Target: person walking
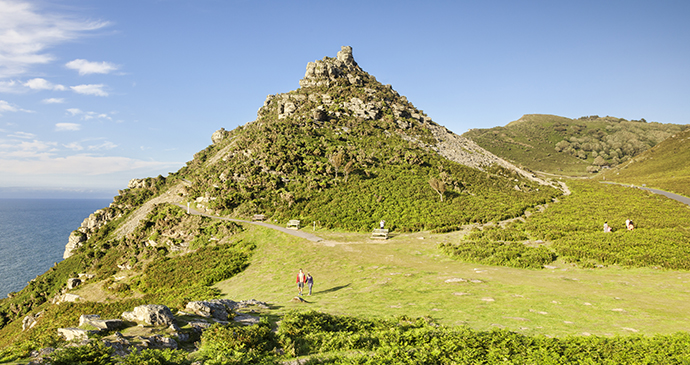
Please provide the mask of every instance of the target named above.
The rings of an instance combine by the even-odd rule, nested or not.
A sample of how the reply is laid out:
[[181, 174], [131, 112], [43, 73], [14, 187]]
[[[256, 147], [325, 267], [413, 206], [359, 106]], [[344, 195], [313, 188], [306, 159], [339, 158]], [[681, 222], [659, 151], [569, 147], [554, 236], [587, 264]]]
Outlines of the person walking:
[[306, 278], [306, 283], [308, 287], [309, 291], [308, 295], [310, 296], [312, 293], [313, 282], [313, 278], [310, 273], [307, 273]]
[[297, 280], [296, 278], [298, 289], [298, 295], [301, 296], [302, 296], [302, 294], [304, 286], [306, 279], [306, 277], [302, 269], [300, 269], [298, 274], [297, 275]]

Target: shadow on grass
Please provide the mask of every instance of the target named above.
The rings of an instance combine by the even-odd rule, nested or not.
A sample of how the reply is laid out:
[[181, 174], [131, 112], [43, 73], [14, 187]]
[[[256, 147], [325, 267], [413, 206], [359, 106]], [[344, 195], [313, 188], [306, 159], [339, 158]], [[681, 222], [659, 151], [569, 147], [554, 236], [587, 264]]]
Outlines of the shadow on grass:
[[312, 293], [314, 294], [324, 294], [334, 292], [348, 287], [352, 284], [351, 283], [347, 283], [349, 284], [334, 287], [324, 290], [320, 291], [316, 291]]

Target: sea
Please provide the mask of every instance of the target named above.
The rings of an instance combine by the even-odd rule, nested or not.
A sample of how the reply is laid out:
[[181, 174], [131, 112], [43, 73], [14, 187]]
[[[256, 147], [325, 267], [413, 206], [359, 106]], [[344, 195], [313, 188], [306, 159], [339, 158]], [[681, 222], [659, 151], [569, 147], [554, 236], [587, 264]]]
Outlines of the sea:
[[8, 293], [19, 291], [26, 286], [29, 281], [44, 273], [57, 262], [61, 261], [70, 233], [79, 227], [84, 219], [97, 210], [108, 206], [112, 200], [108, 199], [0, 199], [0, 298], [7, 297]]

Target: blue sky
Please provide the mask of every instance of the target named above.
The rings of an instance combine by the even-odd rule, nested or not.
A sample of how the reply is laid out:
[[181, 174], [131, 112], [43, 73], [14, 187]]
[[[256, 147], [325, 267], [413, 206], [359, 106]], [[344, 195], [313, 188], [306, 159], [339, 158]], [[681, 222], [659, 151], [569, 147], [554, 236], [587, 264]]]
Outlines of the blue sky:
[[230, 130], [253, 120], [267, 95], [297, 89], [308, 62], [328, 56], [334, 57], [342, 45], [351, 45], [357, 63], [384, 84], [389, 84], [438, 123], [461, 135], [470, 128], [488, 128], [505, 124], [531, 113], [553, 114], [573, 118], [594, 114], [679, 124], [690, 124], [690, 2], [684, 1], [254, 1], [79, 0], [59, 1], [0, 0], [0, 197], [51, 196], [113, 197], [132, 178], [162, 175], [176, 171], [209, 143], [212, 132], [222, 127]]

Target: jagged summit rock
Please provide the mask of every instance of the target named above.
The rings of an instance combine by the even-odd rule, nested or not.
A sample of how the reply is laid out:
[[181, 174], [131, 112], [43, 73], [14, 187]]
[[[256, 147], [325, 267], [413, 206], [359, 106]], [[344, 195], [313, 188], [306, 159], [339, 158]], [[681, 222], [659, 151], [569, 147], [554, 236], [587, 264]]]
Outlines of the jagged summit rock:
[[300, 87], [329, 86], [340, 79], [347, 80], [349, 83], [354, 85], [363, 83], [361, 77], [358, 77], [357, 72], [363, 72], [354, 59], [351, 46], [342, 46], [335, 59], [334, 58], [324, 57], [324, 59], [311, 62], [307, 64], [306, 72], [304, 77], [300, 82]]

